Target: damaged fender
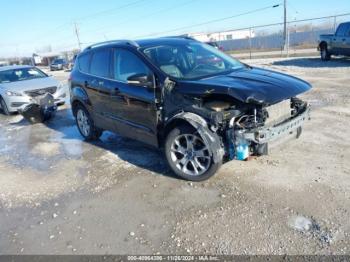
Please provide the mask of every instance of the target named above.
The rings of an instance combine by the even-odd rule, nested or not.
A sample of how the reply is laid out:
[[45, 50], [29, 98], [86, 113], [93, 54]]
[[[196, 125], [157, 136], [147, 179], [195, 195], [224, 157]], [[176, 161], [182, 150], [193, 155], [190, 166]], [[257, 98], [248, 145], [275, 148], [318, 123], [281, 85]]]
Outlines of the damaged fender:
[[208, 127], [208, 125], [205, 119], [198, 115], [190, 112], [183, 112], [178, 114], [173, 117], [168, 121], [169, 123], [176, 119], [180, 119], [184, 120], [190, 124], [197, 130], [199, 134], [207, 145], [211, 148], [210, 153], [213, 158], [214, 163], [221, 163], [223, 159], [224, 153], [224, 148], [222, 147], [220, 137], [215, 133], [211, 131]]

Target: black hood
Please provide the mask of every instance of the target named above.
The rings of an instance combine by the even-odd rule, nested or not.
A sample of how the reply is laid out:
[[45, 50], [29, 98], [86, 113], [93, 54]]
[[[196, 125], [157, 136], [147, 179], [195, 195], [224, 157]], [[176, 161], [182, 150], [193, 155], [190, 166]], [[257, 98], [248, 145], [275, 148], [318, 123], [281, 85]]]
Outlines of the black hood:
[[298, 95], [307, 91], [312, 88], [310, 84], [302, 80], [292, 76], [268, 70], [256, 68], [247, 68], [224, 75], [220, 75], [198, 80], [178, 81], [179, 92], [194, 95], [217, 94], [226, 94], [231, 96], [240, 101], [248, 103], [273, 104]]

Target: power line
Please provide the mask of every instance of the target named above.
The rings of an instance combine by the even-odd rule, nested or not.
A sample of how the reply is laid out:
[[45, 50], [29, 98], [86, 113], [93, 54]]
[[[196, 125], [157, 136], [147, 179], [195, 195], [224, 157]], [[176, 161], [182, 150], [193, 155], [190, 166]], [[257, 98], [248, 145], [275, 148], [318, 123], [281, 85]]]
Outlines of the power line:
[[[151, 17], [157, 14], [165, 12], [191, 4], [194, 2], [199, 1], [197, 0], [190, 0], [190, 1], [180, 4], [174, 5], [170, 7], [164, 8], [152, 13], [147, 14], [140, 17], [139, 15], [137, 18], [138, 19], [128, 19], [121, 22], [117, 24], [118, 26], [123, 25], [129, 22], [130, 21], [135, 21]], [[115, 25], [110, 25], [106, 27], [100, 27], [102, 28], [86, 31], [81, 30], [85, 33], [97, 32], [103, 29], [109, 28], [111, 27], [115, 27]]]
[[[122, 5], [112, 8], [108, 9], [98, 12], [90, 14], [86, 16], [76, 18], [74, 21], [78, 21], [94, 19], [97, 17], [107, 13], [114, 12], [112, 11], [128, 8], [128, 7], [136, 5], [142, 2], [144, 2], [147, 0], [138, 0], [127, 4]], [[70, 22], [66, 22], [56, 27], [45, 33], [41, 33], [36, 37], [31, 40], [27, 41], [22, 41], [21, 44], [22, 45], [25, 43], [32, 43], [37, 42], [37, 39], [42, 37], [43, 34], [47, 38], [51, 36], [56, 36], [57, 31], [59, 31], [63, 29], [69, 31], [69, 26], [73, 24]], [[15, 45], [18, 43], [11, 43], [7, 45]]]
[[75, 19], [80, 21], [89, 19], [90, 20], [96, 18], [98, 16], [104, 15], [104, 14], [112, 12], [116, 10], [124, 9], [129, 7], [132, 6], [136, 5], [142, 2], [144, 2], [147, 0], [139, 0], [123, 5], [113, 8], [102, 11], [95, 13], [82, 17]]
[[269, 9], [278, 7], [282, 4], [275, 4], [277, 5], [269, 6], [265, 7], [242, 13], [227, 17], [220, 18], [196, 24], [190, 26], [186, 26], [172, 29], [170, 30], [155, 33], [139, 36], [135, 38], [138, 38], [146, 37], [164, 34], [174, 32], [181, 30], [187, 29], [204, 25], [215, 23], [231, 19], [242, 16], [246, 15], [251, 14]]
[[[287, 21], [287, 24], [305, 22], [319, 20], [328, 19], [336, 17], [350, 16], [350, 12], [348, 13], [338, 14], [336, 15], [319, 17], [304, 19], [297, 20], [291, 21]], [[219, 32], [223, 32], [240, 31], [250, 29], [262, 28], [267, 27], [275, 26], [284, 24], [283, 20], [282, 22], [267, 24], [259, 25], [255, 26], [251, 26], [247, 27], [237, 28], [221, 31]]]

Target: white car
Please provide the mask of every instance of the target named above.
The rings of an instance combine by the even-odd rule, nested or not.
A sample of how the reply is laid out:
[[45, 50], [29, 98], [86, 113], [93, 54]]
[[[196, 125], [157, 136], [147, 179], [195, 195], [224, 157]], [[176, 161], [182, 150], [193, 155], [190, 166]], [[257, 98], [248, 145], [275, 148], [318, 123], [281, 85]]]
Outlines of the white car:
[[4, 67], [0, 67], [0, 105], [3, 112], [6, 115], [16, 112], [20, 109], [31, 103], [32, 103], [34, 97], [49, 93], [54, 97], [56, 105], [64, 105], [67, 94], [66, 95], [66, 90], [62, 84], [51, 76], [49, 76], [36, 67], [30, 66], [6, 66]]

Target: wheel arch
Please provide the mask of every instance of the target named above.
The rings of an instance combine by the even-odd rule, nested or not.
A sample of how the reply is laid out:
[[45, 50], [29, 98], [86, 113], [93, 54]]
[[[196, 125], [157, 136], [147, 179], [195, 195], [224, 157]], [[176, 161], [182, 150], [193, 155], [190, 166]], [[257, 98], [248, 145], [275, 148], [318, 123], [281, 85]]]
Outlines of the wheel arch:
[[71, 88], [71, 101], [72, 111], [75, 116], [75, 113], [77, 105], [81, 105], [85, 107], [84, 108], [88, 109], [88, 106], [92, 104], [91, 103], [88, 96], [86, 92], [82, 87], [78, 86], [75, 86]]
[[86, 108], [86, 107], [83, 102], [78, 99], [76, 99], [72, 101], [71, 104], [72, 111], [74, 116], [76, 116], [76, 111], [78, 106], [82, 106], [82, 107]]
[[223, 149], [220, 137], [209, 129], [207, 122], [204, 118], [194, 113], [188, 112], [183, 112], [174, 116], [167, 121], [162, 132], [161, 143], [163, 145], [169, 132], [175, 127], [181, 125], [188, 125], [196, 129], [204, 141], [212, 150], [212, 155], [214, 163], [218, 163], [222, 161], [224, 154], [224, 149]]
[[321, 41], [319, 45], [320, 48], [324, 48], [322, 47], [328, 48], [328, 43], [325, 41]]

